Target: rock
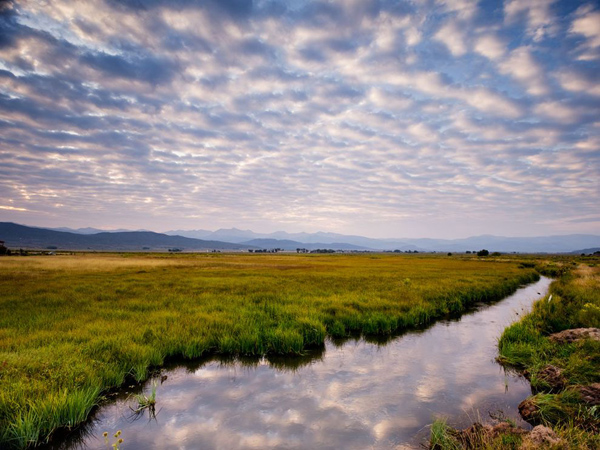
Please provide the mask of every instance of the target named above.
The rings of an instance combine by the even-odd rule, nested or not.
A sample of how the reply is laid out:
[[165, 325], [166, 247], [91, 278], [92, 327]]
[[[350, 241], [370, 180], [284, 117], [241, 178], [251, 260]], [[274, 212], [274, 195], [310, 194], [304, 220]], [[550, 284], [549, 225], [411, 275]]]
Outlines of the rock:
[[577, 391], [581, 396], [583, 402], [592, 406], [596, 405], [600, 405], [600, 383], [595, 383], [585, 386], [579, 385], [572, 388]]
[[533, 400], [532, 397], [524, 400], [518, 405], [518, 409], [520, 414], [524, 420], [530, 423], [534, 423], [537, 421], [539, 408]]
[[565, 388], [566, 380], [562, 373], [562, 369], [552, 365], [547, 365], [537, 373], [537, 378], [544, 382], [554, 391], [559, 391]]
[[552, 449], [567, 448], [566, 443], [563, 439], [559, 438], [553, 430], [543, 425], [537, 425], [524, 439], [521, 447], [522, 449], [537, 448], [547, 448], [551, 447]]
[[552, 341], [560, 343], [570, 343], [578, 341], [584, 339], [590, 339], [600, 341], [600, 328], [578, 328], [576, 329], [564, 330], [558, 333], [554, 333], [549, 337]]

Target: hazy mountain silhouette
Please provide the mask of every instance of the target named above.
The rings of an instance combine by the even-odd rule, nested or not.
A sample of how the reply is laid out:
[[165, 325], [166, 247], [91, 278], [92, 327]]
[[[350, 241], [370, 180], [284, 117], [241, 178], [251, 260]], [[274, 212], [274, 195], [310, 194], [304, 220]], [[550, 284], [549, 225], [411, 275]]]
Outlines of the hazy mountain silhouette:
[[171, 248], [177, 248], [183, 250], [208, 250], [212, 249], [237, 250], [252, 248], [251, 246], [210, 240], [201, 240], [178, 236], [171, 236], [159, 233], [144, 231], [112, 232], [102, 232], [94, 234], [81, 234], [31, 227], [5, 222], [0, 222], [0, 240], [4, 240], [7, 248], [33, 248], [44, 249], [50, 247], [66, 250], [127, 250], [131, 251], [152, 250], [163, 250]]
[[533, 237], [507, 237], [488, 235], [475, 236], [463, 239], [435, 239], [431, 238], [377, 239], [353, 235], [320, 232], [314, 233], [289, 233], [281, 231], [267, 234], [233, 228], [214, 231], [202, 230], [184, 230], [170, 231], [164, 234], [147, 231], [103, 231], [92, 233], [96, 229], [85, 228], [70, 232], [58, 231], [50, 229], [30, 227], [5, 222], [0, 224], [0, 240], [4, 240], [9, 248], [43, 248], [54, 246], [63, 249], [122, 250], [141, 250], [145, 247], [154, 250], [163, 250], [169, 248], [181, 248], [187, 250], [201, 250], [212, 249], [235, 250], [257, 248], [294, 250], [298, 248], [314, 249], [319, 248], [346, 250], [382, 250], [454, 252], [477, 251], [484, 248], [490, 251], [536, 253], [565, 253], [600, 247], [600, 236], [579, 234]]

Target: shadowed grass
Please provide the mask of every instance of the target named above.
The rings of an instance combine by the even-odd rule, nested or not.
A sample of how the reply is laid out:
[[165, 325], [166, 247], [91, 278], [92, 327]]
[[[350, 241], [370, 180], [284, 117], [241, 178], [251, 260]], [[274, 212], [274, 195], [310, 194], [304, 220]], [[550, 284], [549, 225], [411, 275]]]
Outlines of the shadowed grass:
[[19, 447], [44, 440], [58, 427], [73, 427], [85, 419], [103, 391], [123, 384], [126, 379], [141, 381], [147, 378], [150, 368], [162, 365], [167, 357], [195, 358], [211, 353], [234, 355], [300, 354], [309, 346], [322, 346], [327, 335], [341, 337], [353, 334], [388, 334], [399, 330], [426, 325], [436, 318], [461, 311], [476, 302], [498, 300], [515, 291], [519, 285], [539, 279], [533, 269], [506, 261], [395, 255], [269, 255], [128, 255], [113, 255], [0, 258], [0, 445]]

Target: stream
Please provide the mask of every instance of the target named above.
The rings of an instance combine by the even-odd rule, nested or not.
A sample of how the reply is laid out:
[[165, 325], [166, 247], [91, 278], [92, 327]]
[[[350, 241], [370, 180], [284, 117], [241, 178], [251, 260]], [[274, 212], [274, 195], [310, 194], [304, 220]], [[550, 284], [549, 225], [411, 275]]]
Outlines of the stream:
[[[479, 304], [456, 319], [440, 320], [425, 330], [411, 331], [386, 340], [360, 338], [341, 341], [327, 340], [324, 349], [310, 351], [303, 357], [248, 359], [206, 359], [189, 364], [166, 367], [161, 374], [138, 388], [131, 388], [97, 410], [83, 428], [50, 447], [54, 449], [110, 449], [117, 439], [112, 436], [120, 429], [123, 441], [118, 448], [126, 450], [167, 449], [262, 449], [266, 448], [299, 449], [417, 449], [429, 439], [429, 426], [436, 417], [446, 417], [450, 426], [467, 427], [475, 421], [490, 421], [492, 417], [508, 417], [527, 429], [531, 427], [519, 418], [517, 405], [531, 393], [528, 381], [505, 370], [495, 361], [497, 340], [505, 327], [528, 311], [532, 303], [546, 294], [551, 280], [543, 276], [538, 282], [521, 288], [512, 295], [494, 304]], [[151, 391], [153, 382], [156, 386], [156, 414], [153, 418], [147, 410], [137, 415], [131, 410], [138, 406], [130, 394]]]

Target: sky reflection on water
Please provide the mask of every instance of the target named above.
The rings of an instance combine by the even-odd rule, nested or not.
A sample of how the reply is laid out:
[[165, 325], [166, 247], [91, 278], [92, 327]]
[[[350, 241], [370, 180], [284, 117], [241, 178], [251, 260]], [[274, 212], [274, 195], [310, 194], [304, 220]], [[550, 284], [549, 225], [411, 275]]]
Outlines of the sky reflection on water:
[[[215, 359], [175, 368], [167, 372], [168, 379], [157, 387], [157, 420], [149, 420], [147, 415], [132, 421], [133, 401], [122, 398], [100, 409], [78, 439], [63, 443], [60, 448], [105, 449], [104, 430], [110, 435], [122, 429], [123, 450], [176, 448], [185, 449], [277, 448], [361, 449], [370, 448], [417, 448], [429, 435], [428, 425], [438, 416], [447, 416], [451, 424], [465, 426], [478, 419], [489, 420], [489, 413], [501, 412], [525, 426], [518, 416], [517, 404], [530, 393], [529, 383], [506, 372], [495, 362], [497, 340], [502, 330], [547, 290], [551, 280], [543, 278], [539, 282], [522, 289], [500, 303], [477, 309], [458, 320], [438, 322], [427, 330], [407, 333], [384, 344], [351, 339], [343, 343], [328, 341], [324, 350], [314, 350], [302, 358], [279, 358], [228, 361]], [[143, 390], [150, 391], [148, 383]]]

